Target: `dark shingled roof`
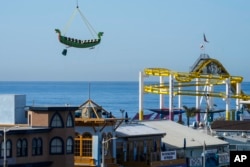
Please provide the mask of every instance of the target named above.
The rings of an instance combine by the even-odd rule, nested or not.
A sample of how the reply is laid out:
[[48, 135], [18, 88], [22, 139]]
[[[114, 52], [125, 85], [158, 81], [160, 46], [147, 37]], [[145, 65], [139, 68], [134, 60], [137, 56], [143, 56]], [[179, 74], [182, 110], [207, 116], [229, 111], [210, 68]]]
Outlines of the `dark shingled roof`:
[[211, 129], [213, 130], [217, 130], [234, 131], [250, 131], [250, 121], [230, 121], [220, 120], [216, 120], [218, 121], [214, 121], [211, 125]]

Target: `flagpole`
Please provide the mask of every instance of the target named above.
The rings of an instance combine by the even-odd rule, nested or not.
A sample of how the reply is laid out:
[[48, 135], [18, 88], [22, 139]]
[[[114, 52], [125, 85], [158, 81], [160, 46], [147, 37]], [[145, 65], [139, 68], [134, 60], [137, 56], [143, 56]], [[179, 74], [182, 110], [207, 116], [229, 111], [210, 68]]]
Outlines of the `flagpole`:
[[203, 33], [203, 42], [202, 47], [203, 45], [202, 49], [204, 50], [204, 54], [206, 54], [205, 50], [206, 48], [206, 43], [210, 43], [209, 42], [206, 38], [205, 33]]
[[206, 150], [205, 146], [205, 142], [204, 140], [203, 149], [203, 167], [205, 167], [205, 162], [206, 158], [204, 157], [206, 157], [205, 152], [205, 148]]

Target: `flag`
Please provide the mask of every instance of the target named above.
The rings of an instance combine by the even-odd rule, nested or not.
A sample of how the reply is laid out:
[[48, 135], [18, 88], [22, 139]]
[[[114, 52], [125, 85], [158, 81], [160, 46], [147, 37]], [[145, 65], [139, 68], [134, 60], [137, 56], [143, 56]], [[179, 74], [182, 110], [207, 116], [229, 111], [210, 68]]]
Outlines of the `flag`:
[[203, 35], [204, 42], [209, 43], [209, 41], [207, 41], [205, 34], [204, 32]]
[[204, 50], [205, 48], [203, 44], [201, 44], [200, 47], [201, 50]]

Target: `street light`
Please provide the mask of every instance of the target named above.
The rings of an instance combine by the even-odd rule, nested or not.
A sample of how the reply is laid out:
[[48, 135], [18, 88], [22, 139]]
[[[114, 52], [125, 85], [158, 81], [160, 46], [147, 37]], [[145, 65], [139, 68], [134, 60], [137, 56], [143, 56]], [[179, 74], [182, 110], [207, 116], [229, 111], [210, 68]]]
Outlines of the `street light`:
[[7, 166], [6, 152], [6, 133], [12, 129], [14, 128], [18, 128], [18, 126], [13, 126], [15, 127], [11, 127], [7, 129], [6, 128], [5, 126], [3, 130], [4, 136], [4, 141], [3, 146], [4, 144], [3, 150], [4, 148], [4, 154], [3, 167], [7, 167], [8, 165]]
[[106, 140], [105, 141], [103, 137], [102, 144], [102, 160], [101, 167], [105, 167], [104, 162], [104, 144], [109, 141], [112, 140], [118, 139], [115, 137], [111, 138], [110, 138]]
[[124, 114], [125, 110], [124, 109], [120, 109], [120, 111], [122, 114], [122, 118], [124, 118]]

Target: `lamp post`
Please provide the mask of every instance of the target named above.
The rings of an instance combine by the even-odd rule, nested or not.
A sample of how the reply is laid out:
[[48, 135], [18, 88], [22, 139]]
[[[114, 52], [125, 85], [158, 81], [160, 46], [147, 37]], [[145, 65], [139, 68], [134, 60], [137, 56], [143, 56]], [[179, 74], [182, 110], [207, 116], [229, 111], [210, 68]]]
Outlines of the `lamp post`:
[[117, 138], [115, 137], [111, 138], [107, 139], [109, 140], [104, 140], [104, 139], [103, 137], [102, 144], [102, 160], [101, 167], [105, 167], [104, 157], [105, 159], [104, 152], [104, 144], [109, 141], [111, 140], [115, 140]]
[[4, 144], [3, 142], [4, 148], [3, 146], [4, 152], [3, 167], [7, 167], [8, 165], [7, 159], [6, 156], [6, 133], [12, 129], [15, 128], [19, 127], [17, 126], [13, 126], [15, 127], [11, 127], [7, 129], [6, 128], [5, 126], [3, 130], [4, 135], [3, 133], [4, 137]]
[[122, 114], [122, 118], [124, 118], [124, 114], [125, 110], [124, 109], [120, 109], [120, 111]]

